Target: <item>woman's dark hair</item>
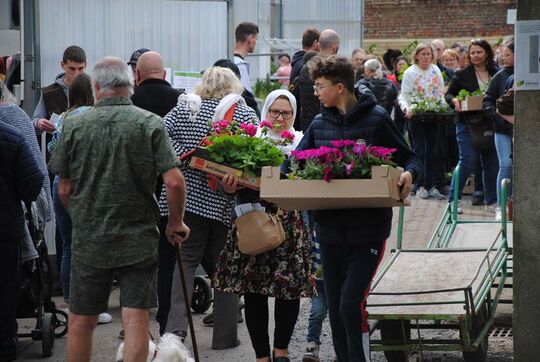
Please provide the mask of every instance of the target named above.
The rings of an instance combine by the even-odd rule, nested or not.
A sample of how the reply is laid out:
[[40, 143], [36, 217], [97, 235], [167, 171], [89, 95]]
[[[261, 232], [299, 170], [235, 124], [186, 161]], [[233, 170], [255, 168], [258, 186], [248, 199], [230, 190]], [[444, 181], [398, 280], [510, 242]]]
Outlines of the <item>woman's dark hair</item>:
[[497, 68], [494, 59], [494, 54], [493, 50], [491, 46], [486, 40], [482, 39], [475, 39], [470, 42], [468, 50], [467, 55], [469, 62], [469, 64], [472, 64], [470, 57], [470, 52], [471, 48], [473, 45], [481, 47], [486, 53], [486, 66], [487, 70], [491, 73], [495, 72]]
[[278, 58], [279, 59], [283, 58], [281, 57], [286, 57], [290, 63], [291, 59], [289, 55], [285, 53], [282, 54], [280, 54]]
[[506, 48], [512, 51], [513, 54], [514, 52], [514, 40], [510, 40], [502, 44], [502, 47]]
[[69, 108], [72, 109], [83, 106], [92, 106], [94, 103], [94, 96], [93, 98], [91, 79], [86, 73], [81, 73], [75, 76], [69, 89]]
[[387, 69], [391, 71], [394, 69], [395, 63], [396, 58], [402, 55], [402, 51], [398, 49], [387, 49], [387, 50], [383, 55], [382, 57]]
[[409, 62], [406, 56], [401, 55], [397, 57], [396, 57], [392, 65], [392, 69], [395, 71], [393, 72], [397, 71], [397, 64], [400, 60], [404, 60], [409, 66]]

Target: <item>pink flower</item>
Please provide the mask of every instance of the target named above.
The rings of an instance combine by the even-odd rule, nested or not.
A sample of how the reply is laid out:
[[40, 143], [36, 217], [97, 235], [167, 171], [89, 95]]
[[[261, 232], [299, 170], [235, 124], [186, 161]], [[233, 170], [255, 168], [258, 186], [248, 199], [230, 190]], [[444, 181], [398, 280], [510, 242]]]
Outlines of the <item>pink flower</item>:
[[280, 136], [284, 139], [292, 142], [294, 140], [295, 136], [292, 132], [288, 131], [283, 131]]
[[253, 137], [257, 132], [257, 126], [256, 126], [252, 124], [244, 123], [239, 126], [242, 128], [242, 129], [248, 136]]
[[346, 175], [349, 176], [352, 174], [355, 164], [353, 159], [350, 164], [344, 164], [345, 170]]
[[335, 147], [339, 148], [344, 147], [353, 146], [357, 144], [358, 143], [352, 140], [334, 140], [329, 142]]
[[333, 177], [332, 168], [333, 167], [327, 167], [323, 169], [323, 178], [326, 182], [330, 182]]
[[226, 128], [225, 129], [229, 127], [230, 125], [230, 123], [226, 120], [223, 120], [219, 121], [215, 124], [222, 128]]
[[262, 128], [266, 127], [270, 129], [274, 128], [273, 127], [273, 126], [272, 122], [266, 120], [262, 120], [264, 121], [260, 122], [259, 127]]
[[366, 145], [364, 144], [357, 144], [353, 146], [353, 152], [358, 155], [364, 157], [364, 156], [366, 149]]
[[390, 157], [397, 149], [393, 148], [388, 148], [376, 146], [372, 146], [368, 147], [367, 152], [371, 155], [382, 159], [386, 159]]

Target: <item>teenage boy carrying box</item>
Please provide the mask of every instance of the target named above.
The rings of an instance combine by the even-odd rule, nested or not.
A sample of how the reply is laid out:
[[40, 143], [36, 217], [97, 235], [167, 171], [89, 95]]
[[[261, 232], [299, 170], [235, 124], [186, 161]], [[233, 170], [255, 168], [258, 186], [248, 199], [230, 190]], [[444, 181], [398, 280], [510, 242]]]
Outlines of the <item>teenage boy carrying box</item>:
[[[385, 242], [390, 234], [392, 218], [392, 208], [360, 208], [352, 209], [319, 210], [314, 212], [317, 236], [320, 242], [323, 276], [335, 350], [338, 362], [352, 362], [369, 361], [369, 328], [365, 306], [370, 284], [385, 250]], [[331, 146], [330, 141], [344, 139], [365, 140], [366, 144], [397, 149], [393, 157], [394, 161], [405, 170], [399, 180], [402, 199], [408, 198], [413, 182], [421, 173], [422, 165], [416, 155], [409, 148], [387, 112], [381, 107], [376, 105], [376, 98], [370, 90], [364, 86], [354, 89], [354, 68], [347, 58], [338, 56], [324, 58], [315, 57], [309, 66], [310, 74], [314, 82], [314, 91], [321, 102], [321, 114], [317, 115], [308, 129], [297, 149], [302, 150], [316, 148], [323, 146]]]

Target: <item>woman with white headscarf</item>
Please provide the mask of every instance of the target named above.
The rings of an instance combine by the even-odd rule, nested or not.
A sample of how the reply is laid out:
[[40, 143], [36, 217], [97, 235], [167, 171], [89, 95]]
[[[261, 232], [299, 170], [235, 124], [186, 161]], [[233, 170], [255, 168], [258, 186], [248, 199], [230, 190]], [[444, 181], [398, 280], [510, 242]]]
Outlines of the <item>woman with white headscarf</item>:
[[[311, 278], [311, 243], [308, 231], [304, 225], [299, 211], [281, 211], [277, 206], [260, 199], [257, 191], [245, 189], [237, 190], [235, 177], [227, 174], [222, 181], [223, 190], [229, 193], [236, 193], [236, 204], [259, 202], [269, 212], [278, 216], [285, 230], [285, 241], [277, 248], [256, 256], [249, 256], [239, 252], [235, 226], [229, 233], [228, 241], [218, 260], [217, 269], [213, 279], [215, 288], [224, 292], [244, 295], [246, 323], [255, 352], [257, 361], [270, 361], [270, 349], [268, 328], [269, 320], [268, 297], [275, 297], [275, 311], [274, 315], [275, 325], [273, 349], [273, 362], [288, 362], [288, 347], [298, 316], [301, 297], [310, 296], [312, 292], [309, 282]], [[258, 136], [271, 138], [285, 155], [289, 155], [303, 136], [301, 132], [296, 132], [292, 126], [296, 113], [296, 102], [294, 96], [286, 90], [277, 90], [270, 93], [266, 99], [261, 115], [263, 120], [260, 125]], [[267, 132], [261, 131], [264, 126]], [[288, 138], [290, 142], [283, 142]]]

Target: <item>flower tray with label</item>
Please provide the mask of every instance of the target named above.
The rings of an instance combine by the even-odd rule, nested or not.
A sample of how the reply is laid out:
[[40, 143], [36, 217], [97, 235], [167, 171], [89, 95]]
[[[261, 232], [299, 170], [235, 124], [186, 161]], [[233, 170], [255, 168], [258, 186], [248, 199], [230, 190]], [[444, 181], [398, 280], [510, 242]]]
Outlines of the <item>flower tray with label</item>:
[[402, 206], [410, 206], [409, 200], [401, 200], [398, 181], [403, 169], [385, 165], [381, 166], [372, 166], [372, 179], [334, 179], [329, 182], [322, 180], [302, 180], [280, 179], [280, 167], [266, 167], [262, 168], [260, 197], [274, 203], [285, 210], [306, 210], [360, 208], [372, 208]]
[[234, 168], [229, 165], [218, 163], [212, 160], [208, 151], [202, 147], [197, 147], [191, 157], [191, 160], [189, 165], [191, 168], [199, 170], [211, 175], [219, 177], [220, 179], [227, 174], [232, 174], [236, 176], [238, 180], [238, 184], [254, 190], [259, 190], [260, 186], [260, 177], [244, 175], [242, 171]]

